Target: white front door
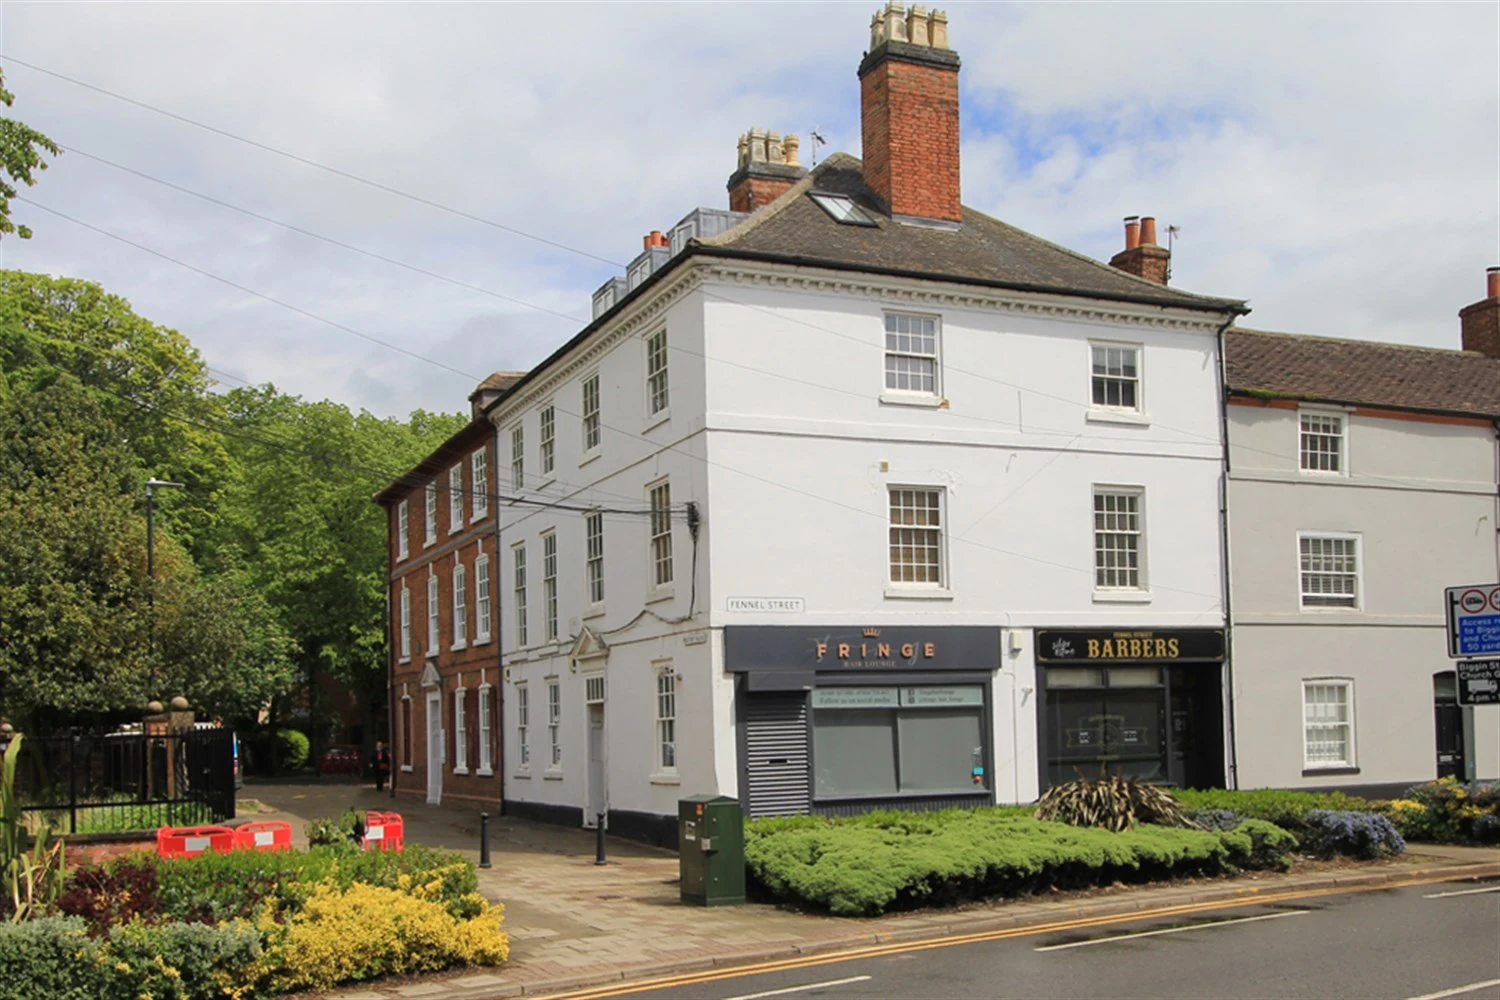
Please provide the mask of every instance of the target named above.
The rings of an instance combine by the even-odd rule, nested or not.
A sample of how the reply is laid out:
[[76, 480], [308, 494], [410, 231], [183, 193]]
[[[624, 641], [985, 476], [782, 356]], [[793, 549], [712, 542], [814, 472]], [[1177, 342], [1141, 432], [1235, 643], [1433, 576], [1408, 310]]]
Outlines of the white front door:
[[444, 742], [442, 726], [441, 702], [438, 692], [429, 692], [427, 699], [426, 731], [427, 735], [427, 803], [435, 805], [441, 802]]

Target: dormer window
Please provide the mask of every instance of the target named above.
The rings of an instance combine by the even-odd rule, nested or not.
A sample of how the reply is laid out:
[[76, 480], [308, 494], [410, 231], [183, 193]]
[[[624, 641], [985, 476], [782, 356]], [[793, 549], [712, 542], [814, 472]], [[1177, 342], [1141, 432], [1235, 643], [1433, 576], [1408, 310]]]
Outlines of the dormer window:
[[810, 193], [809, 197], [830, 216], [841, 224], [857, 225], [873, 227], [877, 224], [857, 206], [850, 197], [844, 195], [821, 193]]

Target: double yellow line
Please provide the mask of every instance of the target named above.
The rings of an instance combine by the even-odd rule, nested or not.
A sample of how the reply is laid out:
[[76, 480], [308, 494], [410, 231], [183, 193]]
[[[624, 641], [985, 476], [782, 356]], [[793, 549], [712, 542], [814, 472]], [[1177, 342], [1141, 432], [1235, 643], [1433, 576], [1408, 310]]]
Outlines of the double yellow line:
[[1255, 894], [1252, 889], [1243, 898], [1187, 904], [1094, 917], [956, 935], [932, 939], [887, 944], [739, 966], [727, 967], [654, 979], [549, 995], [539, 1000], [598, 1000], [643, 992], [852, 961], [895, 954], [1012, 938], [1024, 937], [1247, 906], [1436, 883], [1455, 880], [1453, 873], [1434, 873], [1407, 879], [1364, 885]]

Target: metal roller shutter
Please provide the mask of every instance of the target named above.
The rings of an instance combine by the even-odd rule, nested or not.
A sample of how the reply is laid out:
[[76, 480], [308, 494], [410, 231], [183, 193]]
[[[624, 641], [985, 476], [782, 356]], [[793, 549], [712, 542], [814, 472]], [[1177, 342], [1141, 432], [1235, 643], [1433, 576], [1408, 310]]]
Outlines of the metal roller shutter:
[[805, 814], [810, 808], [809, 772], [809, 749], [806, 696], [801, 692], [747, 694], [745, 724], [747, 764], [748, 810], [750, 817]]

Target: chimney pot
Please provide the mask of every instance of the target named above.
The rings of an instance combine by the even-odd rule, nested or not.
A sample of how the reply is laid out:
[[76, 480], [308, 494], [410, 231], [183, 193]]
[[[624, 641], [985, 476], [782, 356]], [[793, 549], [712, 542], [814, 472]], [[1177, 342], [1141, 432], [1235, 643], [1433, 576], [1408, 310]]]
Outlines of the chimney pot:
[[913, 5], [910, 9], [908, 17], [908, 29], [909, 39], [912, 44], [925, 46], [929, 45], [929, 24], [927, 10], [923, 5]]
[[1125, 249], [1130, 250], [1134, 249], [1140, 244], [1140, 224], [1138, 216], [1130, 216], [1125, 218]]
[[669, 245], [669, 240], [661, 231], [653, 230], [643, 238], [643, 250], [649, 250], [654, 247], [664, 247]]
[[1155, 217], [1145, 216], [1140, 219], [1140, 241], [1141, 245], [1153, 246], [1157, 245], [1156, 228], [1156, 222]]
[[892, 41], [908, 42], [909, 38], [906, 15], [903, 5], [895, 0], [888, 3], [886, 18], [887, 38]]
[[938, 49], [948, 49], [947, 23], [948, 19], [945, 11], [933, 10], [929, 17], [929, 35], [931, 47]]
[[794, 167], [800, 166], [798, 155], [800, 144], [799, 136], [792, 134], [788, 134], [784, 139], [782, 143], [786, 165]]

